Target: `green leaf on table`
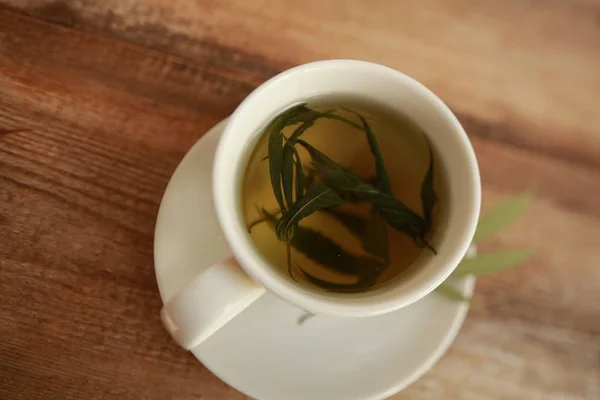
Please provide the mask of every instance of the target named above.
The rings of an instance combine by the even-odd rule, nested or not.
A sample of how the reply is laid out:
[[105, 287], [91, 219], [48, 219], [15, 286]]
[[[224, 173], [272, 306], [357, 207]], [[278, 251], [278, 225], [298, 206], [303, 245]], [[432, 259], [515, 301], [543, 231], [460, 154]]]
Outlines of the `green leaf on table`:
[[512, 268], [532, 257], [534, 253], [532, 250], [504, 250], [494, 252], [482, 253], [472, 258], [462, 260], [451, 276], [460, 277], [471, 275], [479, 276], [498, 272]]
[[450, 283], [444, 282], [434, 290], [439, 294], [449, 299], [454, 301], [458, 301], [471, 302], [472, 298], [465, 296], [462, 291], [457, 288]]
[[473, 240], [476, 243], [491, 237], [515, 221], [522, 213], [530, 203], [535, 191], [533, 189], [529, 189], [502, 202], [487, 212], [480, 218]]
[[283, 214], [278, 223], [276, 229], [277, 236], [280, 240], [289, 241], [293, 234], [293, 229], [301, 220], [319, 210], [339, 205], [344, 201], [330, 186], [322, 184], [316, 184], [311, 186], [304, 197], [294, 203], [292, 207]]

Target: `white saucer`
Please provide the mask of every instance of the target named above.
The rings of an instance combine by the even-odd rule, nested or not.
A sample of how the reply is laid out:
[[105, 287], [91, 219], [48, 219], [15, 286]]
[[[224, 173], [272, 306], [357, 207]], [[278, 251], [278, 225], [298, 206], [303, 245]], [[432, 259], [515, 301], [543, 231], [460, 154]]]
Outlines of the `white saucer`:
[[[319, 316], [308, 319], [300, 327], [297, 322], [303, 311], [268, 293], [205, 342], [193, 350], [193, 354], [220, 379], [241, 392], [259, 400], [321, 400], [383, 399], [403, 389], [428, 371], [446, 351], [462, 325], [469, 306], [447, 300], [434, 293], [408, 307], [386, 315], [361, 319], [349, 319]], [[175, 294], [189, 279], [208, 266], [231, 255], [215, 216], [211, 188], [213, 158], [218, 141], [226, 124], [225, 119], [211, 129], [187, 154], [174, 173], [163, 197], [156, 225], [154, 249], [156, 277], [163, 302]], [[474, 278], [459, 281], [457, 285], [467, 296], [473, 292]]]

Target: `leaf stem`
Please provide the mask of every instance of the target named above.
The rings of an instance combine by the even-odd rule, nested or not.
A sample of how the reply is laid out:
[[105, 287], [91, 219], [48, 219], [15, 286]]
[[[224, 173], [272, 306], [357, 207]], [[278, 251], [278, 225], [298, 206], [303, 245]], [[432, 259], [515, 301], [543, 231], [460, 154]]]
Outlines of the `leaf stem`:
[[251, 231], [255, 226], [259, 224], [270, 220], [275, 216], [281, 213], [281, 211], [277, 210], [275, 210], [271, 212], [263, 212], [263, 217], [258, 218], [257, 220], [253, 221], [248, 225], [247, 229], [248, 233], [251, 233]]

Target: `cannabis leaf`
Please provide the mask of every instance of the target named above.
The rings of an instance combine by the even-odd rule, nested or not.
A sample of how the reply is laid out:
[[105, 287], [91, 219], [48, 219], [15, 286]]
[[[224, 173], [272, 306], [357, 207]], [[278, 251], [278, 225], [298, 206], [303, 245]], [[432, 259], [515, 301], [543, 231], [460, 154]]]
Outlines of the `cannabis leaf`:
[[469, 275], [481, 276], [502, 271], [516, 266], [532, 257], [534, 253], [532, 250], [505, 250], [480, 254], [472, 258], [463, 259], [452, 274], [452, 276], [461, 277]]
[[327, 184], [340, 193], [345, 194], [349, 194], [361, 200], [371, 202], [392, 226], [396, 227], [402, 225], [414, 226], [424, 229], [424, 219], [399, 200], [388, 194], [382, 192], [376, 188], [360, 179], [359, 177], [347, 169], [341, 166], [308, 143], [302, 140], [298, 140], [298, 143], [306, 149], [311, 157], [315, 168]]
[[[524, 250], [504, 250], [479, 254], [473, 257], [465, 258], [462, 260], [451, 276], [459, 278], [470, 275], [481, 276], [503, 271], [507, 269], [512, 268], [531, 258], [535, 253], [531, 250]], [[506, 200], [481, 217], [474, 238], [473, 242], [487, 238], [498, 232], [516, 219], [524, 210], [531, 200], [534, 191], [530, 189]], [[452, 300], [465, 300], [457, 289], [446, 282], [436, 289], [437, 292]]]
[[429, 165], [424, 179], [422, 184], [421, 191], [422, 207], [426, 224], [430, 225], [432, 221], [432, 211], [438, 199], [434, 187], [433, 177], [434, 169], [434, 161], [433, 152], [429, 140], [426, 139], [427, 144], [429, 149]]
[[[334, 272], [346, 275], [354, 275], [359, 279], [376, 271], [381, 271], [384, 265], [380, 261], [367, 257], [351, 254], [334, 241], [322, 233], [314, 229], [298, 225], [294, 230], [294, 234], [290, 241], [291, 246], [317, 264]], [[269, 221], [274, 228], [277, 224], [277, 217], [263, 208], [263, 220]]]
[[[425, 236], [431, 225], [431, 209], [436, 200], [432, 185], [433, 155], [422, 188], [424, 218], [393, 196], [390, 180], [379, 146], [372, 128], [366, 118], [352, 110], [345, 110], [357, 116], [360, 124], [335, 113], [335, 109], [322, 112], [310, 109], [303, 103], [290, 108], [273, 119], [267, 127], [268, 145], [269, 178], [281, 215], [279, 219], [263, 210], [264, 218], [250, 224], [249, 228], [267, 219], [274, 225], [277, 238], [286, 243], [288, 271], [293, 278], [292, 247], [302, 253], [317, 264], [336, 272], [355, 277], [356, 281], [350, 284], [339, 284], [323, 280], [302, 269], [297, 268], [305, 279], [327, 290], [347, 292], [363, 290], [371, 286], [389, 263], [389, 241], [387, 225], [410, 236], [418, 246], [426, 246], [435, 251], [426, 241]], [[302, 135], [321, 118], [337, 120], [364, 132], [375, 163], [376, 176], [366, 181], [358, 177], [348, 169], [341, 166], [302, 139]], [[370, 257], [352, 255], [321, 232], [299, 225], [300, 221], [318, 211], [327, 212], [339, 221], [360, 240], [363, 249]], [[372, 207], [368, 219], [334, 209], [345, 201], [370, 203]], [[297, 143], [310, 154], [312, 166], [305, 170], [299, 153], [296, 147]], [[292, 133], [283, 130], [294, 125]]]
[[269, 157], [269, 170], [271, 183], [275, 197], [279, 206], [281, 211], [284, 212], [286, 208], [284, 203], [280, 179], [283, 167], [283, 134], [279, 131], [277, 132], [271, 132], [269, 135], [268, 147]]
[[387, 227], [385, 221], [377, 211], [373, 210], [368, 218], [366, 225], [366, 229], [361, 239], [362, 245], [365, 251], [372, 255], [373, 255], [382, 259], [389, 263], [389, 240]]
[[282, 158], [281, 179], [281, 183], [283, 190], [288, 209], [292, 207], [294, 202], [293, 196], [294, 190], [293, 186], [294, 162], [294, 155], [291, 147], [287, 142], [283, 150]]
[[335, 219], [339, 222], [355, 236], [360, 238], [360, 237], [364, 236], [366, 232], [367, 220], [361, 216], [352, 213], [333, 208], [322, 210]]
[[283, 214], [278, 223], [276, 229], [276, 234], [279, 239], [287, 242], [291, 239], [293, 232], [293, 228], [304, 218], [321, 209], [335, 206], [341, 204], [344, 200], [330, 187], [323, 184], [314, 184], [308, 191], [305, 196], [292, 205], [293, 206]]
[[461, 291], [451, 284], [446, 281], [436, 288], [436, 291], [440, 294], [450, 299], [450, 300], [471, 302], [469, 301], [473, 300], [469, 297], [466, 297]]
[[489, 238], [508, 226], [518, 218], [530, 203], [535, 191], [534, 189], [529, 189], [500, 203], [480, 218], [473, 240], [476, 243]]

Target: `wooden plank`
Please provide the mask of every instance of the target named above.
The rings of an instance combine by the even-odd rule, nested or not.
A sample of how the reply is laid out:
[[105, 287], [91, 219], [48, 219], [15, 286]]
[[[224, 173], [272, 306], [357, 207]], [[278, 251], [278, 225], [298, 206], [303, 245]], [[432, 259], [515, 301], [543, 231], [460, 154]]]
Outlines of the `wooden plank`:
[[568, 331], [520, 323], [474, 318], [470, 315], [458, 338], [448, 353], [432, 371], [405, 392], [392, 397], [396, 400], [463, 399], [596, 399], [600, 393], [598, 357], [599, 343], [593, 344], [588, 336]]
[[17, 399], [117, 398], [121, 399], [186, 398], [243, 399], [175, 345], [161, 327], [158, 316], [161, 304], [155, 282], [152, 253], [153, 228], [159, 202], [170, 175], [185, 152], [209, 127], [222, 118], [257, 84], [249, 73], [243, 76], [223, 68], [183, 63], [176, 57], [30, 19], [1, 9], [0, 22], [0, 128], [27, 127], [29, 132], [0, 136], [0, 291], [2, 298], [0, 305], [0, 398]]
[[600, 0], [559, 1], [553, 0], [520, 1], [470, 0], [404, 2], [382, 0], [372, 7], [361, 1], [304, 1], [301, 7], [292, 7], [285, 2], [232, 0], [220, 1], [110, 0], [99, 2], [92, 0], [57, 1], [51, 0], [2, 0], [2, 2], [34, 15], [64, 24], [80, 27], [193, 59], [208, 59], [219, 64], [269, 76], [286, 67], [313, 60], [331, 58], [360, 58], [389, 65], [413, 76], [434, 90], [456, 111], [496, 125], [512, 127], [495, 132], [496, 138], [528, 145], [558, 156], [600, 167], [600, 114], [595, 107], [600, 90], [600, 26], [597, 22], [600, 11]]
[[[0, 398], [90, 398], [149, 399], [177, 398], [244, 399], [174, 345], [157, 321], [160, 303], [154, 278], [151, 248], [154, 221], [160, 198], [172, 171], [186, 150], [213, 124], [228, 114], [249, 91], [291, 60], [249, 55], [211, 41], [212, 51], [185, 56], [182, 50], [147, 48], [128, 38], [125, 27], [103, 36], [93, 26], [86, 32], [0, 9], [0, 129], [28, 128], [28, 132], [0, 136], [0, 147], [0, 307]], [[482, 171], [486, 205], [530, 185], [538, 185], [538, 196], [526, 218], [491, 242], [490, 246], [534, 246], [541, 254], [521, 269], [479, 281], [477, 291], [481, 308], [472, 311], [455, 346], [437, 367], [403, 394], [401, 398], [555, 398], [594, 399], [600, 391], [600, 313], [600, 279], [597, 262], [600, 257], [600, 177], [595, 146], [598, 137], [585, 120], [567, 128], [553, 120], [541, 119], [526, 106], [519, 121], [496, 120], [468, 102], [469, 96], [457, 96], [458, 104], [463, 104], [461, 118], [472, 135]], [[593, 78], [582, 96], [598, 101]], [[564, 110], [571, 117], [582, 111], [570, 104]], [[125, 7], [107, 2], [115, 13], [125, 13]], [[572, 147], [561, 147], [569, 138], [565, 133], [573, 133]], [[542, 139], [558, 137], [545, 148]], [[92, 3], [72, 2], [82, 9]], [[586, 64], [596, 56], [587, 54]], [[580, 140], [583, 132], [590, 141]]]

